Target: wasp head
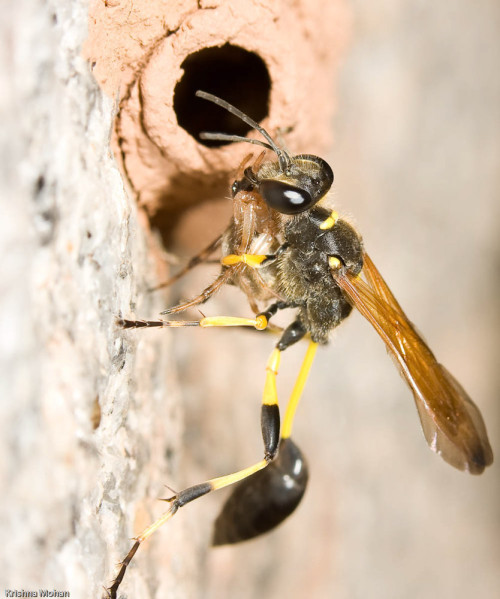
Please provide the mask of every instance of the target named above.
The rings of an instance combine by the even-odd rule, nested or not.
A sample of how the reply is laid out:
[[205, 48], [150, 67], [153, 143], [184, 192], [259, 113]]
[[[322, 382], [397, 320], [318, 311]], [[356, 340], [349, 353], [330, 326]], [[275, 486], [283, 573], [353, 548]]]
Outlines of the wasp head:
[[253, 173], [252, 169], [246, 169], [245, 175], [254, 185], [269, 207], [283, 214], [294, 215], [299, 214], [312, 208], [318, 201], [324, 197], [331, 187], [334, 177], [333, 172], [328, 163], [321, 158], [313, 155], [302, 154], [290, 158], [289, 167], [284, 171], [280, 162], [267, 162], [262, 164], [257, 173]]
[[[333, 171], [326, 161], [319, 157], [307, 154], [291, 156], [282, 148], [277, 145], [268, 132], [247, 115], [224, 100], [206, 92], [197, 91], [196, 95], [220, 106], [236, 116], [256, 130], [266, 139], [268, 143], [258, 140], [221, 133], [201, 133], [200, 138], [205, 139], [224, 141], [242, 141], [262, 146], [274, 152], [278, 158], [277, 162], [268, 161], [261, 164], [255, 173], [251, 167], [245, 169], [245, 178], [260, 194], [269, 207], [283, 214], [294, 215], [307, 211], [323, 198], [330, 188], [334, 178]], [[233, 197], [243, 184], [241, 180], [233, 190]]]

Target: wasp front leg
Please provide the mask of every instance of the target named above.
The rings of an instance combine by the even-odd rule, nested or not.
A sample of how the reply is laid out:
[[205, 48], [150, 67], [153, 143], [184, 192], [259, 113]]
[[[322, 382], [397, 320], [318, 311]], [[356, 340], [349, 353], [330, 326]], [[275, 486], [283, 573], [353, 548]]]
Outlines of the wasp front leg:
[[[162, 315], [168, 315], [178, 313], [204, 303], [225, 285], [238, 278], [246, 267], [257, 268], [266, 265], [277, 257], [278, 254], [266, 255], [244, 254], [239, 255], [235, 254], [230, 254], [222, 258], [221, 262], [223, 269], [214, 282], [205, 289], [197, 296], [190, 300], [170, 308], [161, 312]], [[142, 324], [138, 321], [137, 328], [145, 326], [175, 326], [156, 324], [162, 321], [142, 321], [150, 324]], [[254, 303], [252, 307], [256, 307]]]
[[246, 266], [253, 268], [257, 268], [266, 264], [275, 259], [276, 255], [231, 254], [222, 258], [221, 262], [223, 269], [213, 283], [206, 288], [196, 297], [188, 301], [170, 308], [160, 313], [163, 315], [178, 313], [204, 303], [217, 292], [220, 290], [223, 285], [230, 283], [230, 281], [238, 277]]
[[206, 263], [210, 257], [222, 244], [223, 235], [219, 235], [216, 239], [211, 242], [207, 247], [202, 250], [196, 255], [191, 258], [184, 267], [169, 279], [166, 281], [150, 289], [152, 291], [156, 291], [172, 285], [197, 266]]

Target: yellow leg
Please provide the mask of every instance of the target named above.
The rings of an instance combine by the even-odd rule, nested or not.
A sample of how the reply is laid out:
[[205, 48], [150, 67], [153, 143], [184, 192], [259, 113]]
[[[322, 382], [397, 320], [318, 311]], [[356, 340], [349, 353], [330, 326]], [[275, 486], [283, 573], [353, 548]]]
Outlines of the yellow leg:
[[223, 316], [219, 317], [205, 317], [199, 321], [199, 326], [204, 327], [221, 327], [244, 326], [252, 326], [258, 330], [263, 330], [268, 326], [268, 321], [265, 315], [261, 314], [253, 318], [227, 317]]
[[242, 255], [231, 254], [222, 258], [221, 261], [222, 264], [228, 266], [240, 263], [243, 263], [253, 268], [256, 268], [262, 264], [269, 256], [265, 255], [241, 254]]
[[263, 394], [263, 405], [277, 405], [278, 401], [276, 381], [276, 376], [277, 376], [281, 358], [281, 353], [278, 349], [274, 349], [266, 365], [266, 379]]
[[283, 439], [289, 438], [291, 435], [293, 423], [297, 407], [299, 402], [314, 359], [318, 344], [311, 341], [309, 344], [307, 351], [294, 387], [287, 406], [283, 423], [281, 437]]
[[201, 496], [213, 491], [229, 486], [242, 480], [248, 477], [267, 466], [268, 461], [263, 459], [251, 466], [230, 474], [214, 478], [202, 483], [188, 488], [169, 499], [165, 501], [172, 502], [172, 507], [168, 510], [156, 521], [135, 538], [136, 541], [142, 542], [148, 538], [159, 528], [171, 518], [180, 507]]
[[172, 327], [176, 327], [199, 326], [203, 328], [212, 327], [223, 327], [246, 326], [254, 327], [258, 330], [263, 330], [267, 328], [268, 324], [268, 320], [265, 315], [261, 314], [253, 318], [248, 318], [224, 316], [206, 317], [196, 321], [149, 320], [131, 320], [121, 319], [117, 320], [117, 324], [123, 328], [150, 328], [157, 327], [161, 328]]
[[265, 458], [269, 461], [273, 460], [277, 454], [280, 437], [280, 417], [276, 381], [280, 360], [281, 353], [276, 347], [273, 351], [266, 365], [266, 378], [263, 395], [261, 413], [261, 427], [264, 444]]
[[268, 460], [264, 459], [251, 466], [231, 474], [224, 476], [212, 479], [208, 482], [211, 484], [211, 490], [217, 490], [233, 484], [238, 482], [250, 476], [256, 472], [266, 467], [268, 463]]

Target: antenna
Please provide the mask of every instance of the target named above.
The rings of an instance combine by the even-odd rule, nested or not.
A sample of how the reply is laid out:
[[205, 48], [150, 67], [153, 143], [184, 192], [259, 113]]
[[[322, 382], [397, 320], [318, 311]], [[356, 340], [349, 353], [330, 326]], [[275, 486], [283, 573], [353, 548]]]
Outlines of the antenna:
[[221, 133], [213, 133], [205, 132], [200, 134], [201, 139], [225, 141], [240, 141], [262, 146], [275, 152], [278, 158], [281, 170], [285, 173], [288, 171], [291, 165], [291, 160], [289, 155], [275, 143], [271, 136], [259, 124], [237, 108], [224, 100], [216, 96], [206, 92], [198, 90], [195, 95], [201, 98], [220, 106], [259, 132], [269, 143], [267, 144], [259, 140], [255, 140], [240, 136]]

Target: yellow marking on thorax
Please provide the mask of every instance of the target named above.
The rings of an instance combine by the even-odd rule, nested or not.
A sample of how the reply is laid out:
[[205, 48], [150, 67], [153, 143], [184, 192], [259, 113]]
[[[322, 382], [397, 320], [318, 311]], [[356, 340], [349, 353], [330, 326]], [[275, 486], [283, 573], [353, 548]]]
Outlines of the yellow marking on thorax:
[[334, 270], [338, 270], [341, 266], [342, 263], [341, 262], [338, 258], [334, 256], [330, 256], [328, 260], [329, 266]]
[[321, 224], [319, 228], [323, 230], [331, 229], [336, 223], [339, 217], [338, 213], [337, 212], [333, 210], [330, 214], [330, 216]]

